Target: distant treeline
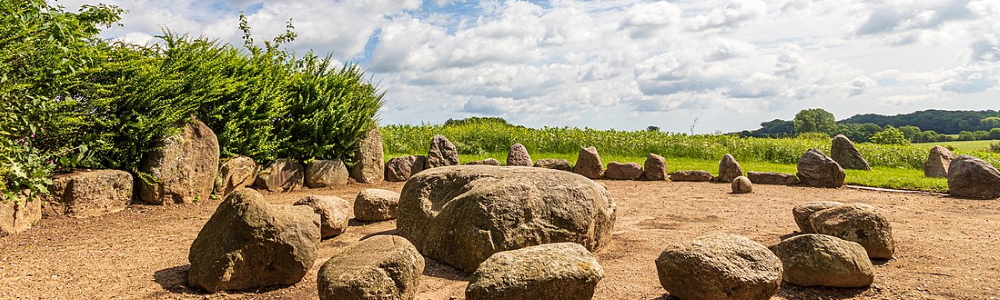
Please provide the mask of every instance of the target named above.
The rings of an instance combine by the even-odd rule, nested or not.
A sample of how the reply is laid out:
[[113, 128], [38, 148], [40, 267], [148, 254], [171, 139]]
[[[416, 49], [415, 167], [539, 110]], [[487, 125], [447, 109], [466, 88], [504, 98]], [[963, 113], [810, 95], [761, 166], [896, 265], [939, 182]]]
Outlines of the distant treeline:
[[872, 142], [886, 144], [894, 144], [936, 142], [1000, 139], [1000, 112], [991, 110], [977, 111], [956, 111], [928, 110], [892, 116], [872, 114], [857, 115], [837, 122], [832, 114], [822, 109], [808, 109], [799, 112], [793, 120], [783, 120], [777, 119], [761, 123], [761, 128], [752, 131], [744, 130], [738, 134], [745, 137], [763, 137], [770, 138], [795, 137], [804, 134], [822, 134], [831, 135], [842, 134], [857, 142]]

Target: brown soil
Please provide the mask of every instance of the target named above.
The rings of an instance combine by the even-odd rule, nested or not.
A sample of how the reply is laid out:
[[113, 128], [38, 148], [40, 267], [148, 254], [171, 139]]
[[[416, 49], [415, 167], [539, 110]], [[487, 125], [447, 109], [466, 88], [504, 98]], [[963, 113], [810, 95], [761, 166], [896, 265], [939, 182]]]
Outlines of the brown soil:
[[[875, 284], [867, 289], [839, 289], [805, 288], [785, 284], [773, 299], [1000, 299], [1000, 202], [964, 200], [931, 195], [865, 191], [847, 188], [831, 189], [757, 185], [755, 194], [731, 195], [729, 184], [663, 182], [603, 181], [617, 201], [618, 219], [612, 245], [596, 253], [607, 274], [597, 287], [595, 299], [671, 299], [659, 285], [653, 261], [666, 244], [713, 232], [728, 232], [747, 236], [766, 245], [772, 245], [796, 230], [790, 211], [797, 204], [822, 200], [869, 203], [878, 207], [892, 223], [897, 247], [896, 260], [877, 262]], [[0, 299], [317, 299], [316, 272], [321, 264], [338, 249], [369, 235], [392, 233], [395, 222], [367, 224], [354, 223], [345, 235], [323, 241], [319, 259], [303, 281], [293, 286], [269, 290], [222, 293], [206, 295], [186, 287], [187, 254], [190, 245], [219, 202], [214, 200], [194, 205], [166, 206], [134, 205], [122, 212], [88, 219], [58, 218], [43, 220], [38, 227], [24, 233], [0, 239]], [[467, 275], [429, 259], [417, 299], [463, 299]], [[340, 189], [308, 190], [266, 196], [273, 203], [289, 204], [306, 194], [336, 195], [351, 201], [360, 189], [374, 187], [400, 191], [402, 184], [352, 185]]]

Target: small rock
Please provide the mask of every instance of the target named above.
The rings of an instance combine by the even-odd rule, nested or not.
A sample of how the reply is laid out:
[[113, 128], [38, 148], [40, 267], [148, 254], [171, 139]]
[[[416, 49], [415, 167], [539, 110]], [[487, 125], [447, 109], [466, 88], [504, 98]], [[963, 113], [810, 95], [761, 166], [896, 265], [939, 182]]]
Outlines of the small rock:
[[670, 173], [670, 181], [689, 182], [704, 182], [711, 181], [715, 178], [709, 172], [701, 170], [685, 170], [681, 171]]
[[839, 202], [814, 202], [795, 206], [792, 211], [793, 217], [801, 233], [817, 233], [810, 222], [810, 217], [816, 212], [830, 208], [842, 206], [845, 204]]
[[782, 280], [782, 263], [768, 248], [745, 237], [728, 234], [714, 234], [696, 237], [692, 240], [675, 243], [668, 246], [655, 261], [661, 286], [673, 296], [686, 300], [717, 300], [721, 299], [762, 300], [770, 299], [777, 291]]
[[348, 227], [350, 216], [350, 203], [344, 199], [334, 196], [318, 196], [317, 195], [304, 197], [293, 204], [296, 205], [302, 205], [310, 207], [314, 212], [320, 216], [320, 229], [322, 238], [328, 238], [337, 236], [344, 233]]
[[532, 166], [532, 161], [529, 154], [527, 150], [523, 145], [519, 143], [514, 143], [510, 148], [507, 159], [507, 166]]
[[396, 219], [397, 215], [400, 194], [393, 191], [377, 189], [365, 189], [358, 194], [355, 200], [354, 207], [354, 214], [356, 220], [364, 222], [377, 222]]
[[719, 167], [719, 175], [717, 178], [719, 181], [727, 183], [733, 182], [737, 177], [743, 176], [743, 171], [741, 167], [734, 157], [730, 154], [726, 154], [720, 162]]
[[377, 235], [346, 248], [335, 254], [323, 264], [318, 273], [317, 283], [320, 300], [410, 300], [414, 298], [419, 281], [425, 267], [425, 260], [409, 241], [399, 236]]
[[642, 167], [636, 163], [626, 163], [610, 162], [605, 173], [605, 178], [613, 180], [635, 180], [640, 178], [643, 174]]
[[735, 178], [731, 184], [732, 193], [737, 194], [741, 194], [752, 193], [753, 191], [752, 184], [748, 177], [742, 176], [738, 176], [740, 177]]
[[581, 245], [574, 243], [557, 243], [532, 246], [520, 249], [495, 253], [482, 263], [472, 276], [466, 291], [466, 300], [500, 300], [523, 299], [573, 300], [588, 300], [592, 298], [597, 284], [604, 277], [604, 271], [590, 251]]
[[306, 170], [305, 181], [305, 185], [311, 188], [321, 188], [341, 186], [346, 185], [350, 176], [347, 166], [339, 159], [333, 160], [315, 160], [309, 164]]
[[666, 162], [664, 157], [656, 154], [650, 153], [644, 162], [643, 168], [644, 172], [643, 176], [647, 180], [666, 180], [668, 177], [668, 170]]
[[866, 287], [873, 283], [874, 275], [873, 266], [864, 248], [858, 243], [843, 240], [829, 235], [811, 234], [793, 236], [772, 247], [776, 256], [781, 260], [783, 267], [783, 280], [792, 284], [803, 286], [819, 286], [849, 288]]
[[572, 167], [570, 165], [569, 161], [564, 159], [540, 159], [534, 162], [534, 167], [552, 169], [566, 171], [572, 171]]
[[874, 207], [866, 204], [850, 204], [846, 205], [830, 208], [813, 213], [810, 217], [810, 222], [817, 233], [829, 235], [861, 244], [865, 249], [871, 259], [892, 259], [895, 248], [891, 225]]

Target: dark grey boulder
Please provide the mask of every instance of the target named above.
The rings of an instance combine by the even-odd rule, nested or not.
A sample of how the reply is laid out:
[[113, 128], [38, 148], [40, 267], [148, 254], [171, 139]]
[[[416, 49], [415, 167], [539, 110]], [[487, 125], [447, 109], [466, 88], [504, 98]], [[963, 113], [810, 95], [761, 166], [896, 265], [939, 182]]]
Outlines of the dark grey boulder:
[[831, 158], [839, 164], [842, 168], [847, 169], [871, 171], [871, 167], [867, 161], [858, 150], [852, 141], [845, 136], [841, 134], [834, 137], [832, 141], [831, 152]]

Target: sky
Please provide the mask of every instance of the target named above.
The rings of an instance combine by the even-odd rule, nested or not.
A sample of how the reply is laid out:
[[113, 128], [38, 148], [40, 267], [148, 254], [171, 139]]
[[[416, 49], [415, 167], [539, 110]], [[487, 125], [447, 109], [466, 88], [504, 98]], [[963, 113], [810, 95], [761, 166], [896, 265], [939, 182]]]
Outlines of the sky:
[[386, 95], [380, 124], [440, 124], [447, 120], [478, 116], [502, 117], [514, 124], [536, 127], [570, 126], [637, 131], [653, 125], [665, 131], [692, 133], [730, 132], [758, 128], [761, 122], [777, 119], [789, 120], [802, 109], [823, 108], [841, 119], [863, 113], [898, 114], [927, 109], [970, 110], [1000, 110], [1000, 0], [688, 0], [666, 1], [620, 0], [516, 0], [474, 1], [452, 0], [58, 0], [54, 3], [74, 10], [82, 4], [107, 3], [127, 9], [120, 26], [105, 30], [101, 36], [143, 44], [156, 42], [163, 29], [243, 45], [237, 17], [242, 10], [247, 16], [257, 42], [281, 34], [290, 18], [299, 37], [285, 46], [297, 53], [331, 53], [338, 62], [358, 62]]

